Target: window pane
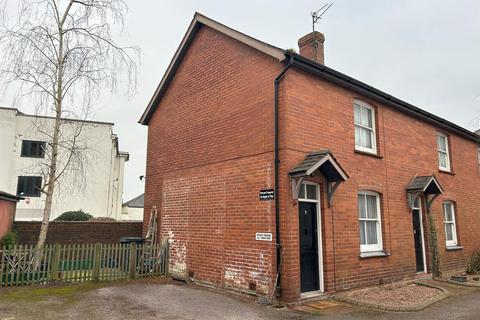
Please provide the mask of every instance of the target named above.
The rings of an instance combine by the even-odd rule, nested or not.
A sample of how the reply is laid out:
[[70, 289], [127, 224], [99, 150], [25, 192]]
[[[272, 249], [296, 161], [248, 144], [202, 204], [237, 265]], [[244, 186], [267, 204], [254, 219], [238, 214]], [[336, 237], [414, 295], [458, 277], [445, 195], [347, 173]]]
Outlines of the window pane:
[[438, 150], [440, 150], [446, 152], [447, 148], [446, 147], [447, 143], [446, 142], [446, 137], [441, 135], [438, 135], [437, 138], [437, 144]]
[[377, 223], [379, 222], [373, 221], [364, 221], [366, 222], [367, 240], [367, 244], [376, 244], [378, 243], [377, 232]]
[[371, 195], [367, 195], [366, 197], [367, 201], [367, 218], [372, 219], [377, 219], [378, 215], [377, 214], [377, 199], [376, 197]]
[[362, 110], [362, 125], [371, 128], [373, 128], [372, 123], [372, 110], [368, 108], [363, 107]]
[[445, 224], [446, 236], [446, 240], [448, 241], [452, 241], [453, 239], [453, 224], [449, 223], [447, 223]]
[[452, 204], [447, 202], [448, 203], [444, 203], [444, 211], [445, 221], [453, 221], [452, 208]]
[[298, 197], [302, 199], [303, 199], [307, 198], [305, 196], [305, 184], [302, 184], [300, 188], [299, 195]]
[[355, 145], [358, 146], [362, 146], [361, 141], [361, 128], [357, 126], [355, 126]]
[[365, 245], [366, 243], [365, 232], [366, 221], [360, 221], [360, 243], [361, 245]]
[[419, 197], [416, 197], [415, 200], [413, 207], [414, 208], [418, 209], [420, 208], [420, 204]]
[[317, 187], [314, 185], [306, 184], [307, 192], [307, 199], [317, 200]]
[[371, 149], [372, 147], [372, 131], [368, 129], [362, 128], [361, 129], [361, 146], [367, 148]]
[[357, 124], [361, 124], [361, 107], [357, 105], [354, 105], [354, 123]]
[[365, 195], [361, 194], [359, 194], [358, 197], [358, 203], [359, 217], [362, 218], [366, 218], [365, 198]]
[[444, 153], [440, 151], [438, 152], [439, 158], [439, 166], [443, 168], [447, 168], [447, 155]]

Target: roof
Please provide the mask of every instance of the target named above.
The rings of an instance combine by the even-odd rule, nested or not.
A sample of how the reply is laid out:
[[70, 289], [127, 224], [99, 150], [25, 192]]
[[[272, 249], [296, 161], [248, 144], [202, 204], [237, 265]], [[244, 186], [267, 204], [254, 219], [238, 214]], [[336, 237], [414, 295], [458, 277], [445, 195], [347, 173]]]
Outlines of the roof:
[[337, 181], [341, 180], [346, 181], [348, 178], [348, 176], [329, 150], [322, 150], [318, 151], [312, 152], [307, 155], [302, 162], [301, 162], [289, 172], [289, 175], [294, 176], [308, 176], [312, 175], [315, 171], [320, 170], [325, 177], [329, 181]]
[[141, 118], [140, 117], [139, 123], [147, 125], [175, 73], [198, 30], [203, 25], [210, 27], [236, 40], [261, 51], [275, 58], [279, 61], [290, 61], [292, 66], [308, 72], [320, 77], [328, 81], [348, 88], [365, 96], [422, 120], [476, 142], [480, 144], [480, 135], [473, 132], [388, 94], [340, 72], [295, 53], [290, 50], [284, 50], [251, 37], [196, 12], [190, 25], [164, 75]]
[[144, 206], [144, 194], [142, 194], [124, 203], [123, 206], [126, 206], [136, 208], [143, 208]]
[[[16, 112], [16, 116], [20, 116], [37, 118], [50, 119], [55, 119], [55, 117], [38, 115], [25, 114], [16, 108], [4, 107], [0, 107], [0, 110], [5, 110], [14, 111]], [[88, 123], [106, 125], [114, 126], [114, 123], [110, 122], [97, 121], [69, 118], [60, 118], [65, 121], [78, 122]]]
[[410, 183], [406, 188], [407, 192], [423, 192], [429, 194], [434, 194], [443, 193], [443, 189], [437, 180], [435, 176], [431, 175], [433, 176], [418, 176], [414, 177]]
[[13, 202], [17, 202], [24, 199], [25, 198], [21, 197], [11, 194], [1, 191], [0, 192], [0, 200], [4, 200]]

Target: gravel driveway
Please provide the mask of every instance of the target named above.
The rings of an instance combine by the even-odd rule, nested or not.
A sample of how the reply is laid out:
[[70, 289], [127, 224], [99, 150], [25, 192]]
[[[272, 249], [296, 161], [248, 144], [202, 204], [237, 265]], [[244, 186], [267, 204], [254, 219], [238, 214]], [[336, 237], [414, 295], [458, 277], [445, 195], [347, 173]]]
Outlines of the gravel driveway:
[[339, 303], [335, 306], [324, 310], [319, 310], [316, 315], [300, 313], [287, 310], [279, 310], [261, 306], [245, 299], [190, 285], [181, 285], [166, 283], [129, 282], [110, 284], [92, 284], [47, 288], [29, 287], [8, 289], [0, 288], [0, 320], [33, 319], [37, 320], [54, 319], [139, 319], [143, 320], [158, 319], [167, 319], [172, 320], [185, 319], [306, 319], [357, 320], [367, 320], [388, 319], [399, 320], [422, 319], [449, 320], [457, 319], [466, 320], [480, 319], [480, 289], [461, 288], [453, 285], [446, 285], [454, 295], [422, 311], [414, 313], [397, 313], [385, 312]]

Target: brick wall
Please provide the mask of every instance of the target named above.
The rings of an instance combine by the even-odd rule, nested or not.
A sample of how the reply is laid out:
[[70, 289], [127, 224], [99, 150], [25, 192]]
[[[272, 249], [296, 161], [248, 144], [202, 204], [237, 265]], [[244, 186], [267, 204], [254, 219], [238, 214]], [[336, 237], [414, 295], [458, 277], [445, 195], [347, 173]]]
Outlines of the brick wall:
[[[60, 243], [61, 244], [81, 244], [104, 243], [118, 243], [121, 237], [142, 237], [142, 222], [50, 222], [46, 242], [48, 244]], [[35, 245], [40, 230], [41, 222], [25, 221], [16, 221], [14, 224], [14, 230], [17, 232], [19, 243], [25, 245]]]
[[267, 293], [273, 285], [275, 253], [275, 242], [255, 241], [255, 232], [274, 232], [274, 201], [258, 202], [258, 190], [273, 187], [273, 101], [274, 93], [273, 80], [280, 71], [282, 66], [251, 48], [229, 39], [207, 27], [202, 27], [199, 31], [159, 106], [149, 123], [148, 138], [144, 230], [149, 219], [150, 208], [155, 205], [160, 209], [162, 234], [171, 236], [171, 271], [184, 276], [193, 271], [194, 280], [207, 282], [219, 286], [245, 290], [249, 288], [249, 282], [255, 282], [258, 292]]
[[[415, 175], [435, 175], [446, 192], [435, 200], [432, 210], [437, 230], [442, 272], [462, 269], [472, 251], [480, 246], [480, 239], [476, 235], [480, 229], [480, 176], [475, 143], [449, 133], [451, 163], [453, 174], [439, 172], [436, 145], [438, 128], [335, 85], [292, 68], [287, 74], [282, 84], [283, 96], [281, 107], [282, 128], [281, 133], [281, 189], [282, 234], [289, 236], [283, 240], [288, 268], [284, 267], [282, 288], [287, 300], [299, 299], [300, 291], [298, 260], [298, 204], [291, 200], [289, 185], [288, 171], [304, 158], [307, 153], [316, 150], [329, 149], [351, 178], [337, 189], [332, 209], [326, 206], [324, 181], [320, 180], [322, 197], [321, 214], [324, 239], [324, 266], [325, 287], [327, 291], [340, 290], [415, 277], [416, 273], [415, 255], [411, 213], [407, 205], [406, 187]], [[358, 190], [372, 190], [381, 194], [383, 248], [392, 254], [388, 257], [359, 259], [360, 247], [357, 201]], [[353, 99], [362, 100], [375, 108], [376, 118], [378, 157], [354, 152]], [[458, 251], [446, 251], [442, 204], [446, 200], [454, 201], [456, 205], [458, 242], [465, 249]], [[429, 261], [426, 211], [424, 206], [423, 213], [427, 259]]]

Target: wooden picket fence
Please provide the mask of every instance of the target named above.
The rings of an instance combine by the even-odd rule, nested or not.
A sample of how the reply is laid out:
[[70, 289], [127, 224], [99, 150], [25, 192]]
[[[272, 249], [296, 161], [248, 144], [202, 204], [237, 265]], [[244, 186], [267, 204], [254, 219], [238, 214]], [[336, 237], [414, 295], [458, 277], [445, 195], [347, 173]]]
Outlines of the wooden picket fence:
[[0, 253], [0, 286], [12, 286], [36, 284], [44, 284], [54, 282], [110, 281], [114, 280], [142, 278], [168, 275], [168, 241], [164, 240], [161, 244], [150, 245], [146, 244], [139, 245], [135, 244], [92, 244], [46, 245], [41, 252], [41, 260], [38, 268], [34, 270], [33, 262], [36, 248], [32, 246], [23, 246], [3, 247]]

